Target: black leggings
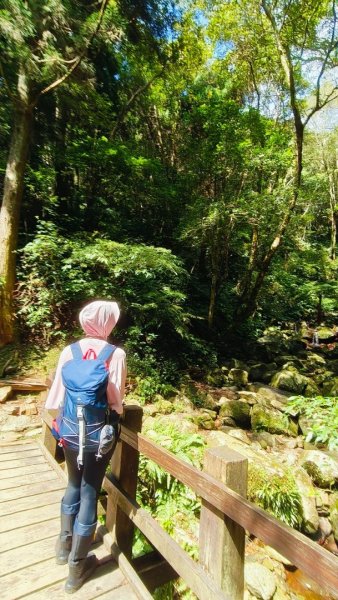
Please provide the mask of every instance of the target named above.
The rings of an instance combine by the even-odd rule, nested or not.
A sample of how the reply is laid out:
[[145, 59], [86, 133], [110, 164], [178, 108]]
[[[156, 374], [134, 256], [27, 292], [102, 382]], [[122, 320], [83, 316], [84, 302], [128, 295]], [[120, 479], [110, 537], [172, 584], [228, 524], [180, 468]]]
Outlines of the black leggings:
[[66, 505], [74, 505], [80, 501], [80, 506], [78, 514], [78, 521], [85, 526], [91, 526], [97, 519], [97, 507], [98, 497], [102, 484], [106, 469], [113, 453], [113, 449], [97, 461], [94, 453], [84, 453], [83, 465], [79, 470], [77, 462], [78, 451], [70, 449], [64, 448], [65, 457], [68, 473], [68, 484], [64, 495], [63, 502]]

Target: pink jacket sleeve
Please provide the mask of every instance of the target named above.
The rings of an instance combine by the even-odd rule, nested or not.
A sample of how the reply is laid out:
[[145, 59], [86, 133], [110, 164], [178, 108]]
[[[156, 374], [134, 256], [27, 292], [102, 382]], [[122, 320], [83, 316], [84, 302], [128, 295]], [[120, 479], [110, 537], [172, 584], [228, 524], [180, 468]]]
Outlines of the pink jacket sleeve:
[[61, 373], [62, 366], [69, 360], [72, 358], [71, 348], [68, 345], [61, 353], [58, 363], [54, 379], [51, 387], [49, 391], [45, 405], [45, 408], [50, 409], [58, 409], [60, 405], [64, 398], [65, 393], [65, 389], [62, 382]]
[[120, 348], [116, 348], [111, 359], [109, 369], [110, 373], [107, 391], [107, 395], [109, 407], [114, 410], [119, 414], [122, 414], [123, 410], [122, 402], [124, 397], [127, 368], [126, 363], [126, 353]]

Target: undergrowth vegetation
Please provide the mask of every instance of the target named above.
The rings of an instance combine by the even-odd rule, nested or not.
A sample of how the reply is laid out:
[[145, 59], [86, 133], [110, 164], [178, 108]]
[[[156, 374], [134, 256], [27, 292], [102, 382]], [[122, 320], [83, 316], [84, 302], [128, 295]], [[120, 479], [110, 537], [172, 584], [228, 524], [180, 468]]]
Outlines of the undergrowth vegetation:
[[302, 523], [303, 515], [301, 500], [300, 494], [297, 489], [291, 472], [289, 473], [283, 472], [283, 474], [277, 473], [269, 475], [268, 482], [266, 471], [251, 462], [249, 468], [248, 493], [248, 498], [257, 505], [271, 513], [278, 519], [294, 528], [299, 529]]
[[[172, 535], [193, 557], [197, 558], [197, 537], [198, 521], [200, 510], [200, 501], [192, 491], [174, 478], [151, 460], [141, 456], [140, 460], [139, 471], [138, 501], [157, 518], [166, 531]], [[144, 431], [148, 438], [171, 452], [184, 461], [201, 469], [205, 445], [203, 437], [196, 433], [187, 433], [179, 429], [178, 425], [171, 424], [158, 418], [145, 421]]]
[[298, 413], [308, 421], [306, 425], [307, 428], [306, 441], [327, 446], [329, 450], [338, 450], [338, 400], [336, 396], [329, 397], [317, 396], [310, 398], [302, 396], [295, 396], [290, 398], [288, 406], [288, 412], [292, 414]]

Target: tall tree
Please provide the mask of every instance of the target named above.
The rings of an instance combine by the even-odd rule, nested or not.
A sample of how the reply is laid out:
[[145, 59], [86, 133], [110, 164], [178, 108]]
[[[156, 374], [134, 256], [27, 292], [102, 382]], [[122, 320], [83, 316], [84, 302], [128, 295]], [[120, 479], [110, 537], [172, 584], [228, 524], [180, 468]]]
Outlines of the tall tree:
[[13, 107], [13, 121], [0, 215], [0, 345], [10, 341], [13, 337], [12, 297], [15, 280], [15, 256], [25, 172], [32, 129], [34, 110], [42, 96], [54, 90], [70, 77], [81, 66], [88, 72], [89, 64], [86, 60], [88, 48], [101, 27], [108, 0], [102, 0], [98, 10], [94, 10], [84, 2], [74, 4], [57, 0], [42, 0], [37, 2], [28, 0], [5, 0], [0, 15], [0, 36], [1, 58], [0, 85], [5, 86]]
[[[323, 84], [329, 73], [336, 65], [335, 55], [338, 45], [336, 33], [337, 17], [335, 1], [305, 0], [300, 7], [298, 0], [293, 0], [289, 2], [264, 0], [243, 0], [238, 3], [212, 3], [216, 10], [211, 18], [211, 30], [215, 38], [226, 44], [225, 63], [237, 71], [240, 65], [247, 74], [247, 85], [250, 80], [252, 86], [246, 85], [258, 99], [257, 105], [262, 109], [264, 97], [267, 105], [271, 104], [271, 97], [266, 98], [267, 92], [273, 85], [275, 97], [288, 103], [289, 110], [285, 111], [285, 120], [292, 120], [294, 135], [294, 170], [292, 190], [288, 203], [264, 253], [253, 267], [249, 265], [250, 279], [243, 288], [239, 300], [238, 319], [243, 320], [253, 314], [256, 308], [257, 299], [269, 269], [271, 262], [281, 243], [297, 204], [301, 186], [303, 158], [304, 130], [312, 117], [337, 96], [337, 88], [334, 84], [329, 87]], [[314, 99], [312, 105], [305, 101], [305, 97]]]

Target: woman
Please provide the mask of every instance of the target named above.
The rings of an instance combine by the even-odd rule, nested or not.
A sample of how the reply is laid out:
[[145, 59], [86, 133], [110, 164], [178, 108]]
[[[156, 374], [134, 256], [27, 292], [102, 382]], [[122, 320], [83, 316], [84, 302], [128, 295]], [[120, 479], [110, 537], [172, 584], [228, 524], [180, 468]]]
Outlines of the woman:
[[[69, 575], [65, 585], [65, 591], [71, 593], [79, 589], [96, 567], [97, 563], [96, 555], [88, 553], [95, 532], [97, 521], [97, 502], [104, 475], [113, 451], [112, 449], [98, 461], [95, 452], [85, 452], [82, 466], [78, 466], [77, 457], [78, 451], [66, 445], [64, 451], [68, 475], [68, 484], [61, 505], [61, 529], [56, 548], [56, 563], [69, 565]], [[79, 320], [85, 335], [79, 342], [83, 356], [97, 356], [107, 344], [107, 339], [117, 322], [120, 314], [119, 307], [115, 302], [101, 301], [94, 301], [84, 307], [80, 313]], [[117, 417], [123, 413], [122, 405], [124, 393], [126, 373], [126, 354], [121, 348], [116, 348], [108, 362], [109, 374], [107, 388], [107, 399], [110, 412]], [[63, 403], [65, 392], [61, 372], [63, 365], [73, 358], [71, 347], [67, 346], [61, 353], [54, 380], [45, 405], [47, 409], [57, 409]]]

